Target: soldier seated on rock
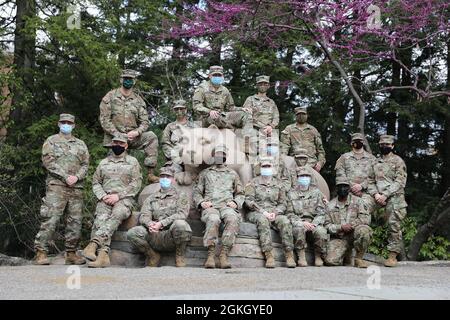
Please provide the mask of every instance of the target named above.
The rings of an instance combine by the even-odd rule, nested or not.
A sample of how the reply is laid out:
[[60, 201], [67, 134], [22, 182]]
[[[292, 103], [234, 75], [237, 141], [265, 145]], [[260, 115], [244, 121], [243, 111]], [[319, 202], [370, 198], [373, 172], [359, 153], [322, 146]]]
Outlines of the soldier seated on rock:
[[190, 206], [188, 196], [176, 188], [173, 171], [167, 167], [163, 167], [160, 172], [160, 189], [156, 192], [152, 194], [144, 201], [139, 219], [140, 225], [128, 230], [127, 235], [128, 240], [141, 252], [146, 256], [146, 265], [150, 267], [156, 267], [159, 265], [160, 257], [159, 251], [169, 252], [176, 251], [175, 261], [177, 267], [186, 267], [185, 259], [186, 245], [190, 240], [192, 232], [191, 228], [186, 221], [189, 211]]
[[250, 210], [247, 214], [247, 220], [257, 225], [258, 233], [261, 247], [266, 259], [265, 268], [275, 268], [275, 263], [273, 251], [270, 227], [273, 226], [280, 232], [286, 257], [286, 263], [287, 267], [295, 268], [296, 264], [293, 255], [293, 242], [292, 227], [289, 220], [285, 215], [286, 205], [286, 195], [284, 187], [280, 179], [273, 176], [273, 159], [268, 157], [261, 158], [260, 176], [255, 177], [245, 188], [245, 205]]
[[237, 173], [226, 165], [227, 149], [223, 144], [214, 148], [212, 151], [215, 163], [201, 172], [194, 187], [193, 195], [195, 204], [201, 211], [201, 219], [206, 225], [205, 233], [203, 240], [204, 246], [208, 248], [208, 256], [205, 264], [205, 268], [215, 268], [215, 249], [218, 242], [220, 224], [224, 221], [224, 228], [221, 239], [222, 247], [219, 258], [221, 268], [231, 268], [231, 264], [228, 261], [228, 254], [234, 244], [236, 236], [239, 231], [239, 226], [241, 218], [239, 211], [242, 207], [245, 197], [241, 181]]
[[311, 173], [303, 167], [297, 169], [297, 186], [289, 191], [287, 195], [287, 215], [291, 222], [293, 230], [293, 234], [295, 242], [295, 247], [298, 257], [298, 266], [303, 267], [307, 265], [305, 250], [307, 244], [306, 239], [314, 241], [315, 261], [315, 266], [322, 266], [323, 262], [322, 257], [324, 256], [326, 248], [327, 234], [326, 230], [323, 226], [326, 210], [326, 206], [324, 202], [324, 197], [321, 191], [317, 188], [311, 186]]
[[361, 198], [350, 193], [350, 183], [346, 178], [341, 176], [336, 179], [337, 194], [338, 196], [329, 202], [327, 216], [326, 214], [324, 225], [331, 237], [327, 249], [327, 254], [325, 258], [326, 265], [334, 266], [343, 265], [352, 266], [352, 250], [354, 247], [356, 252], [355, 261], [355, 267], [365, 268], [369, 265], [363, 260], [363, 256], [371, 242], [372, 230], [369, 225], [370, 225], [371, 216], [367, 206]]
[[[95, 215], [95, 219], [91, 234], [91, 239], [88, 245], [83, 251], [83, 255], [89, 260], [94, 261], [87, 264], [90, 267], [106, 267], [110, 265], [109, 250], [112, 236], [122, 222], [130, 216], [135, 203], [134, 198], [140, 190], [142, 181], [141, 167], [137, 159], [127, 154], [126, 150], [128, 149], [127, 135], [119, 133], [112, 138], [112, 149], [113, 153], [101, 161], [94, 174], [92, 182], [93, 186], [93, 191], [98, 200]], [[96, 254], [98, 248], [98, 257]]]

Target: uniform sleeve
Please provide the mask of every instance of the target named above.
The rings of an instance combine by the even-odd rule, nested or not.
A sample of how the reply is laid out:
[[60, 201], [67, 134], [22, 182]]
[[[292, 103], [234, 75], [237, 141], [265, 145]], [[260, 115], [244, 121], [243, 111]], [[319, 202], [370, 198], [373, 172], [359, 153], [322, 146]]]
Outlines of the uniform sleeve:
[[273, 119], [271, 125], [272, 128], [274, 129], [278, 127], [280, 118], [279, 116], [279, 112], [278, 108], [274, 102], [273, 103]]
[[331, 211], [329, 207], [328, 208], [326, 216], [325, 214], [324, 222], [324, 226], [328, 233], [332, 234], [333, 235], [339, 233], [341, 230], [341, 226], [342, 225], [333, 223], [332, 218]]
[[228, 112], [231, 111], [235, 111], [236, 107], [234, 101], [230, 92], [228, 91], [227, 90], [226, 99], [226, 103], [224, 109], [224, 110]]
[[197, 181], [194, 186], [193, 191], [193, 196], [194, 202], [196, 207], [199, 208], [201, 203], [205, 201], [207, 201], [204, 197], [204, 181], [205, 183], [204, 170], [199, 176]]
[[407, 175], [406, 165], [402, 159], [398, 158], [398, 160], [396, 164], [395, 165], [395, 179], [383, 193], [387, 198], [390, 198], [393, 194], [397, 193], [403, 189], [404, 189], [406, 185]]
[[152, 200], [151, 196], [144, 201], [139, 218], [139, 222], [146, 227], [153, 221], [152, 207], [151, 206]]
[[204, 116], [208, 115], [211, 110], [205, 106], [205, 98], [203, 88], [200, 87], [195, 90], [193, 97], [193, 108], [194, 112]]
[[312, 222], [314, 224], [318, 226], [324, 224], [324, 221], [326, 214], [327, 207], [326, 207], [323, 194], [319, 191], [316, 194], [316, 206], [315, 210], [316, 214]]
[[248, 209], [253, 211], [260, 210], [260, 209], [256, 201], [256, 194], [254, 184], [253, 182], [249, 182], [245, 187], [245, 205]]
[[105, 196], [108, 194], [104, 191], [102, 184], [103, 182], [103, 177], [101, 167], [102, 166], [102, 162], [101, 162], [96, 169], [96, 170], [93, 176], [92, 182], [93, 192], [97, 198], [99, 200], [100, 200]]
[[289, 155], [289, 151], [291, 147], [290, 134], [289, 129], [287, 128], [281, 132], [280, 140], [281, 146], [281, 153], [286, 154], [284, 155]]
[[368, 183], [367, 190], [368, 188], [368, 192], [373, 198], [378, 192], [378, 190], [376, 184], [374, 167], [375, 163], [375, 159], [374, 159], [369, 167], [368, 178]]
[[188, 198], [186, 194], [182, 192], [177, 200], [177, 206], [176, 204], [177, 212], [172, 215], [168, 217], [167, 217], [160, 221], [163, 226], [165, 227], [170, 225], [176, 220], [184, 220], [188, 217], [190, 204]]
[[316, 152], [318, 160], [318, 162], [322, 168], [323, 168], [326, 162], [325, 156], [325, 152], [320, 134], [321, 133], [316, 132], [315, 138]]
[[162, 136], [161, 140], [162, 150], [164, 154], [167, 159], [172, 159], [171, 154], [173, 147], [171, 140], [171, 130], [169, 125], [167, 125], [164, 130]]
[[345, 156], [343, 155], [342, 154], [336, 162], [335, 168], [336, 176], [336, 181], [337, 181], [343, 178], [346, 180], [350, 182], [347, 176], [345, 169]]
[[99, 120], [102, 127], [105, 132], [113, 136], [118, 132], [117, 128], [115, 126], [112, 122], [111, 98], [111, 92], [108, 92], [103, 98], [100, 104], [100, 111]]
[[359, 200], [358, 203], [358, 211], [357, 218], [350, 223], [352, 226], [354, 228], [360, 225], [370, 225], [371, 220], [371, 216], [370, 213], [364, 204], [363, 201]]
[[131, 171], [131, 180], [127, 187], [122, 191], [118, 194], [120, 199], [128, 198], [129, 197], [133, 198], [139, 193], [142, 183], [142, 177], [141, 168], [139, 163], [137, 160], [133, 160], [134, 164]]
[[142, 133], [147, 131], [150, 125], [149, 121], [149, 117], [145, 102], [141, 97], [138, 98], [139, 102], [139, 114], [138, 118], [139, 122], [139, 126], [136, 130], [141, 135]]
[[239, 210], [240, 209], [241, 209], [243, 205], [245, 200], [245, 196], [243, 187], [241, 181], [239, 177], [236, 172], [235, 176], [234, 185], [234, 197], [233, 201], [237, 204]]
[[46, 169], [51, 175], [55, 176], [63, 182], [65, 183], [66, 179], [68, 178], [68, 174], [58, 165], [56, 161], [56, 157], [54, 151], [54, 146], [51, 140], [47, 139], [44, 143], [42, 149], [42, 161], [43, 165]]
[[288, 219], [290, 215], [291, 216], [295, 215], [295, 212], [293, 206], [291, 196], [290, 198], [289, 193], [287, 193], [286, 198], [286, 214], [288, 217]]
[[83, 180], [87, 176], [89, 164], [89, 159], [90, 157], [88, 149], [84, 142], [82, 142], [82, 149], [83, 149], [81, 157], [81, 166], [76, 175], [79, 181]]
[[278, 203], [276, 209], [278, 215], [283, 215], [285, 212], [287, 207], [286, 192], [284, 187], [282, 186], [279, 190]]

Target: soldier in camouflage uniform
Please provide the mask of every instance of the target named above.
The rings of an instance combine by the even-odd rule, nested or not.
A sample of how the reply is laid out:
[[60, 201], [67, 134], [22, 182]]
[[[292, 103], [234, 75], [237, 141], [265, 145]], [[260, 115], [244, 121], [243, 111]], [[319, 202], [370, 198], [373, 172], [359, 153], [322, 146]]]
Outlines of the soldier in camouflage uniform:
[[218, 129], [226, 128], [230, 129], [243, 128], [243, 134], [251, 135], [252, 127], [251, 115], [240, 108], [236, 107], [233, 99], [228, 89], [222, 85], [223, 81], [223, 67], [219, 66], [211, 66], [209, 70], [209, 81], [203, 81], [195, 91], [193, 97], [193, 107], [195, 119], [201, 121], [204, 128], [214, 124]]
[[293, 233], [295, 244], [295, 248], [298, 255], [298, 265], [303, 267], [307, 265], [305, 254], [305, 250], [308, 240], [314, 241], [315, 261], [315, 266], [322, 266], [323, 262], [322, 258], [326, 250], [327, 233], [323, 225], [326, 212], [326, 206], [323, 199], [324, 197], [319, 189], [311, 186], [311, 175], [309, 171], [304, 168], [297, 169], [297, 186], [289, 191], [287, 195], [287, 215], [291, 222], [293, 229]]
[[185, 193], [178, 191], [175, 186], [174, 176], [172, 170], [167, 167], [163, 167], [160, 172], [160, 188], [157, 192], [153, 193], [144, 201], [139, 218], [140, 225], [128, 230], [127, 235], [128, 240], [141, 252], [145, 254], [146, 258], [146, 264], [150, 267], [157, 267], [160, 260], [160, 255], [157, 251], [176, 251], [176, 267], [186, 267], [185, 256], [186, 246], [191, 237], [192, 231], [189, 225], [186, 221], [190, 206], [188, 197]]
[[[142, 177], [140, 165], [137, 159], [127, 154], [128, 142], [126, 134], [116, 133], [112, 140], [112, 149], [113, 153], [101, 161], [94, 174], [92, 182], [93, 186], [93, 191], [98, 200], [95, 215], [95, 219], [91, 233], [91, 239], [88, 245], [83, 251], [83, 255], [89, 260], [94, 261], [87, 264], [90, 267], [106, 267], [110, 265], [109, 254], [109, 248], [112, 236], [122, 222], [130, 216], [135, 203], [134, 198], [140, 190], [142, 181]], [[98, 248], [98, 257], [96, 254]]]
[[[273, 130], [277, 128], [279, 123], [279, 112], [275, 103], [271, 98], [267, 97], [267, 91], [270, 87], [270, 77], [264, 75], [256, 77], [256, 85], [258, 93], [247, 98], [243, 106], [244, 110], [252, 115], [253, 128], [257, 130], [259, 143], [266, 140], [269, 137], [276, 134]], [[256, 137], [253, 137], [253, 144], [256, 151]]]
[[319, 172], [326, 162], [325, 157], [325, 153], [322, 142], [321, 136], [315, 127], [307, 123], [307, 111], [305, 107], [298, 107], [294, 109], [296, 116], [296, 123], [289, 125], [283, 130], [281, 134], [282, 152], [287, 155], [294, 156], [298, 153], [300, 148], [306, 149], [308, 157], [308, 165]]
[[148, 169], [148, 179], [150, 183], [159, 182], [158, 177], [155, 176], [153, 172], [157, 164], [158, 144], [158, 138], [152, 131], [148, 131], [149, 127], [149, 117], [144, 100], [136, 93], [132, 90], [137, 74], [135, 71], [126, 69], [122, 73], [122, 87], [109, 91], [103, 98], [100, 104], [100, 114], [99, 119], [104, 132], [104, 146], [110, 146], [112, 137], [117, 133], [124, 133], [127, 137], [130, 149], [144, 149], [146, 156], [144, 164]]
[[369, 194], [374, 197], [377, 204], [381, 207], [385, 208], [388, 218], [389, 238], [388, 243], [389, 257], [385, 262], [385, 266], [392, 267], [397, 266], [397, 256], [401, 250], [402, 239], [401, 224], [407, 213], [407, 205], [404, 195], [404, 189], [406, 184], [407, 176], [406, 166], [403, 160], [392, 152], [394, 145], [394, 137], [390, 135], [382, 135], [379, 142], [380, 150], [382, 156], [377, 158], [374, 162], [369, 177]]
[[355, 267], [363, 268], [367, 268], [368, 264], [363, 259], [364, 252], [366, 252], [371, 240], [372, 232], [370, 225], [371, 216], [365, 204], [361, 198], [350, 193], [351, 188], [350, 184], [345, 176], [340, 176], [336, 178], [336, 186], [338, 196], [330, 201], [325, 219], [324, 225], [331, 237], [330, 241], [328, 242], [327, 253], [325, 260], [326, 265], [335, 266], [346, 265], [351, 266], [352, 250], [354, 246], [356, 252], [355, 261]]
[[371, 169], [372, 164], [375, 159], [373, 155], [364, 150], [364, 136], [360, 133], [354, 133], [351, 140], [352, 151], [343, 154], [337, 161], [335, 166], [336, 174], [336, 179], [345, 179], [350, 183], [351, 187], [350, 192], [354, 195], [361, 198], [365, 203], [369, 213], [372, 213], [375, 206], [375, 201], [368, 191], [368, 184], [369, 182], [368, 175]]
[[239, 230], [239, 226], [241, 218], [240, 214], [237, 210], [241, 209], [245, 199], [244, 191], [238, 174], [232, 169], [227, 167], [225, 163], [227, 150], [225, 146], [221, 145], [214, 148], [212, 152], [215, 164], [201, 172], [194, 187], [193, 193], [193, 197], [195, 204], [201, 211], [201, 219], [206, 225], [204, 237], [204, 246], [208, 248], [208, 256], [204, 266], [207, 268], [215, 268], [215, 247], [218, 241], [219, 227], [222, 221], [224, 224], [224, 228], [221, 239], [222, 247], [219, 258], [221, 268], [232, 268], [228, 261], [228, 254], [234, 244], [235, 238]]
[[83, 195], [84, 181], [87, 174], [89, 162], [89, 152], [84, 142], [70, 134], [75, 126], [75, 116], [68, 114], [60, 114], [59, 121], [60, 133], [50, 136], [43, 145], [42, 152], [42, 162], [48, 173], [46, 181], [46, 193], [40, 210], [41, 224], [40, 230], [36, 236], [34, 245], [36, 252], [35, 264], [42, 265], [50, 264], [48, 257], [48, 244], [51, 239], [60, 220], [65, 210], [67, 215], [66, 221], [65, 240], [66, 255], [65, 264], [84, 264], [86, 260], [76, 254], [76, 252], [81, 234], [83, 201]]
[[317, 187], [317, 181], [312, 171], [315, 170], [309, 165], [308, 164], [308, 159], [307, 150], [303, 148], [298, 148], [297, 153], [294, 157], [295, 162], [296, 164], [296, 168], [290, 172], [290, 179], [293, 187], [294, 186], [295, 187], [297, 183], [297, 171], [301, 168], [302, 168], [309, 171], [311, 175], [311, 184], [309, 184], [313, 187]]
[[176, 181], [181, 185], [191, 185], [193, 178], [188, 172], [184, 172], [184, 167], [182, 161], [182, 153], [183, 149], [180, 143], [184, 137], [181, 128], [198, 128], [197, 124], [187, 119], [187, 108], [185, 100], [178, 100], [174, 102], [173, 109], [177, 117], [176, 121], [169, 123], [164, 130], [161, 140], [162, 149], [167, 161], [165, 165], [170, 165], [172, 170], [174, 171]]
[[286, 256], [286, 263], [288, 267], [295, 267], [296, 265], [293, 255], [293, 242], [292, 227], [289, 220], [285, 215], [286, 205], [286, 192], [280, 180], [273, 176], [273, 159], [266, 157], [261, 160], [261, 175], [256, 177], [249, 183], [245, 186], [245, 205], [250, 210], [247, 214], [247, 220], [257, 225], [261, 248], [266, 258], [266, 268], [274, 268], [275, 266], [270, 229], [272, 225], [280, 232]]

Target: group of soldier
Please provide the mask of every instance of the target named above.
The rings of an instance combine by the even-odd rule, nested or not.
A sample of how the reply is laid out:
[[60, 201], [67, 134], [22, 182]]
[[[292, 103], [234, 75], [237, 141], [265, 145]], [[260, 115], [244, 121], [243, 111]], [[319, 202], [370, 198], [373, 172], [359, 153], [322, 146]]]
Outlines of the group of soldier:
[[[308, 266], [305, 250], [309, 242], [314, 248], [314, 266], [331, 265], [352, 265], [353, 249], [355, 267], [367, 267], [368, 263], [362, 259], [372, 239], [371, 217], [377, 209], [384, 208], [389, 224], [389, 257], [385, 262], [386, 266], [396, 266], [402, 243], [401, 222], [407, 213], [404, 192], [406, 181], [406, 167], [402, 159], [393, 153], [394, 136], [382, 135], [379, 140], [380, 156], [376, 158], [364, 149], [367, 139], [360, 133], [352, 134], [351, 150], [340, 157], [335, 165], [337, 197], [328, 202], [318, 186], [317, 175], [325, 164], [325, 153], [320, 134], [308, 121], [307, 108], [299, 107], [295, 109], [296, 121], [281, 132], [279, 144], [274, 142], [279, 122], [279, 113], [275, 102], [266, 95], [271, 83], [268, 76], [259, 76], [256, 80], [257, 93], [247, 98], [242, 108], [236, 107], [230, 92], [223, 84], [224, 80], [223, 67], [211, 66], [209, 72], [209, 79], [200, 84], [193, 95], [193, 111], [197, 124], [187, 118], [187, 103], [181, 99], [172, 103], [177, 120], [168, 124], [162, 135], [162, 149], [167, 161], [157, 178], [155, 171], [159, 143], [156, 135], [149, 130], [149, 118], [144, 100], [133, 89], [137, 75], [133, 70], [124, 70], [121, 77], [122, 86], [107, 93], [100, 103], [100, 122], [104, 132], [104, 145], [111, 149], [107, 157], [100, 162], [92, 179], [92, 188], [97, 202], [90, 240], [80, 256], [77, 251], [81, 233], [84, 183], [88, 171], [89, 153], [85, 143], [71, 134], [75, 126], [75, 116], [61, 113], [58, 124], [60, 132], [49, 137], [43, 145], [42, 162], [47, 171], [46, 192], [40, 211], [42, 223], [35, 240], [36, 264], [49, 265], [48, 246], [61, 217], [66, 214], [65, 236], [66, 264], [84, 264], [88, 260], [88, 267], [106, 267], [110, 265], [109, 250], [112, 236], [122, 222], [129, 218], [137, 204], [135, 199], [142, 187], [142, 174], [139, 162], [126, 152], [128, 148], [144, 150], [149, 183], [159, 183], [159, 189], [145, 199], [139, 211], [139, 225], [128, 230], [127, 238], [146, 258], [147, 266], [159, 266], [161, 251], [175, 251], [176, 267], [186, 266], [185, 253], [193, 231], [186, 220], [191, 204], [198, 210], [205, 225], [203, 243], [208, 253], [204, 268], [216, 268], [215, 251], [220, 245], [219, 268], [231, 268], [228, 258], [243, 218], [256, 225], [266, 268], [275, 268], [271, 229], [280, 232], [287, 267]], [[194, 182], [192, 199], [178, 189], [175, 175], [184, 170], [180, 144], [182, 137], [181, 128], [195, 128], [200, 126], [257, 131], [258, 140], [265, 141], [264, 152], [253, 167], [255, 177], [244, 187], [238, 174], [226, 164], [229, 151], [225, 145], [216, 145], [211, 154], [214, 163], [200, 172]], [[288, 169], [282, 159], [288, 155], [295, 158], [296, 169]], [[219, 231], [222, 223], [224, 228], [219, 238]]]

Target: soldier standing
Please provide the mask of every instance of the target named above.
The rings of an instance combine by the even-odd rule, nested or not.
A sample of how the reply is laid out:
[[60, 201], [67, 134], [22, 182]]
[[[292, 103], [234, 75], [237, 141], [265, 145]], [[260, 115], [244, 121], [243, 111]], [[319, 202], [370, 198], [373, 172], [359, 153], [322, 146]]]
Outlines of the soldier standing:
[[275, 268], [275, 263], [270, 230], [272, 225], [280, 232], [286, 257], [286, 266], [295, 268], [296, 264], [293, 255], [293, 242], [292, 227], [289, 220], [285, 215], [286, 205], [286, 192], [280, 180], [273, 176], [273, 159], [264, 157], [261, 161], [261, 175], [254, 178], [245, 188], [245, 203], [249, 211], [246, 218], [257, 226], [261, 248], [266, 258], [265, 268]]
[[295, 156], [300, 148], [306, 149], [308, 157], [308, 165], [319, 172], [326, 162], [325, 157], [325, 153], [320, 134], [315, 127], [307, 123], [308, 115], [305, 107], [298, 107], [294, 109], [296, 116], [296, 123], [287, 126], [281, 133], [282, 151], [285, 155]]
[[397, 265], [397, 256], [401, 250], [402, 238], [401, 223], [407, 214], [407, 205], [404, 195], [404, 189], [406, 185], [407, 175], [406, 166], [402, 158], [392, 152], [394, 145], [394, 137], [391, 135], [381, 135], [379, 142], [381, 156], [374, 161], [372, 169], [369, 175], [369, 192], [379, 206], [384, 207], [388, 216], [389, 237], [388, 242], [389, 258], [385, 261], [384, 265], [388, 267], [393, 267]]
[[76, 252], [81, 234], [82, 220], [84, 181], [88, 172], [89, 158], [88, 148], [82, 140], [75, 138], [72, 134], [75, 124], [75, 116], [68, 114], [61, 114], [58, 123], [60, 129], [59, 133], [51, 136], [44, 142], [42, 150], [42, 162], [48, 173], [46, 180], [46, 193], [40, 211], [41, 223], [40, 230], [36, 236], [34, 245], [36, 252], [35, 265], [46, 265], [50, 264], [48, 257], [48, 244], [54, 233], [58, 223], [66, 210], [67, 214], [65, 236], [65, 245], [66, 251], [65, 264], [85, 264], [85, 259], [76, 255]]
[[[163, 132], [161, 140], [162, 149], [167, 161], [165, 165], [170, 165], [175, 175], [176, 179], [179, 184], [192, 184], [192, 176], [186, 172], [185, 173], [182, 158], [183, 147], [181, 143], [184, 137], [182, 128], [190, 129], [198, 127], [196, 123], [188, 120], [187, 115], [187, 108], [185, 100], [178, 100], [174, 102], [173, 110], [176, 114], [177, 119], [167, 125]], [[184, 171], [184, 176], [179, 174]]]
[[204, 246], [208, 248], [208, 256], [205, 264], [205, 268], [215, 268], [215, 247], [218, 241], [219, 227], [222, 221], [224, 222], [224, 230], [221, 238], [222, 248], [219, 258], [221, 268], [231, 268], [228, 258], [228, 254], [234, 244], [236, 235], [239, 231], [240, 218], [240, 214], [237, 210], [242, 208], [245, 198], [243, 188], [238, 174], [232, 169], [227, 167], [225, 163], [227, 150], [225, 146], [220, 145], [213, 149], [212, 154], [215, 160], [215, 164], [201, 172], [194, 187], [193, 196], [195, 204], [201, 211], [201, 219], [206, 225], [203, 242]]
[[371, 240], [372, 232], [370, 225], [371, 216], [361, 198], [350, 193], [351, 187], [347, 179], [343, 175], [336, 178], [337, 197], [331, 200], [328, 206], [328, 211], [326, 215], [324, 225], [331, 237], [328, 243], [327, 252], [325, 259], [325, 263], [332, 266], [347, 265], [351, 266], [352, 250], [354, 246], [356, 252], [355, 261], [355, 267], [363, 268], [367, 268], [368, 264], [363, 259], [363, 255], [367, 250]]
[[[94, 261], [87, 264], [90, 267], [106, 267], [110, 265], [109, 254], [109, 248], [112, 236], [122, 222], [130, 216], [135, 203], [134, 198], [140, 190], [142, 181], [141, 169], [137, 159], [127, 154], [128, 143], [127, 134], [116, 133], [112, 140], [112, 149], [113, 153], [101, 161], [94, 174], [92, 182], [93, 186], [93, 191], [98, 200], [95, 215], [95, 220], [92, 229], [90, 242], [83, 251], [83, 255], [89, 260]], [[98, 257], [96, 254], [98, 248]]]
[[146, 256], [146, 264], [150, 267], [157, 267], [160, 260], [160, 255], [158, 251], [171, 252], [176, 251], [176, 267], [186, 267], [185, 256], [186, 246], [191, 237], [192, 231], [189, 225], [186, 221], [190, 206], [188, 197], [185, 193], [178, 191], [175, 185], [174, 176], [172, 170], [166, 167], [162, 167], [160, 174], [160, 188], [157, 192], [153, 193], [144, 201], [139, 218], [140, 226], [132, 227], [127, 233], [128, 240], [141, 252]]
[[305, 249], [307, 244], [307, 240], [311, 240], [314, 242], [315, 260], [315, 266], [322, 266], [323, 262], [322, 258], [325, 253], [326, 248], [327, 234], [326, 230], [323, 226], [326, 210], [326, 206], [323, 199], [324, 197], [319, 189], [311, 186], [311, 175], [309, 171], [303, 168], [299, 168], [297, 172], [297, 186], [289, 191], [287, 195], [287, 215], [292, 224], [295, 247], [298, 257], [298, 265], [303, 267], [307, 265], [305, 253]]
[[351, 184], [350, 192], [354, 195], [361, 198], [366, 206], [369, 213], [371, 214], [376, 204], [374, 198], [368, 193], [368, 185], [369, 181], [368, 176], [375, 157], [371, 154], [364, 150], [364, 136], [360, 133], [356, 133], [352, 135], [351, 142], [352, 151], [345, 153], [337, 160], [335, 168], [336, 172], [336, 180], [340, 179], [346, 180]]
[[148, 169], [148, 182], [153, 183], [160, 181], [154, 174], [154, 170], [157, 164], [158, 144], [158, 137], [151, 131], [147, 131], [149, 127], [149, 120], [145, 102], [133, 89], [137, 75], [135, 71], [127, 69], [122, 72], [122, 86], [107, 93], [103, 98], [100, 104], [100, 114], [99, 119], [104, 132], [104, 146], [110, 146], [112, 137], [118, 133], [122, 133], [126, 134], [130, 149], [144, 149], [146, 156], [144, 164]]

